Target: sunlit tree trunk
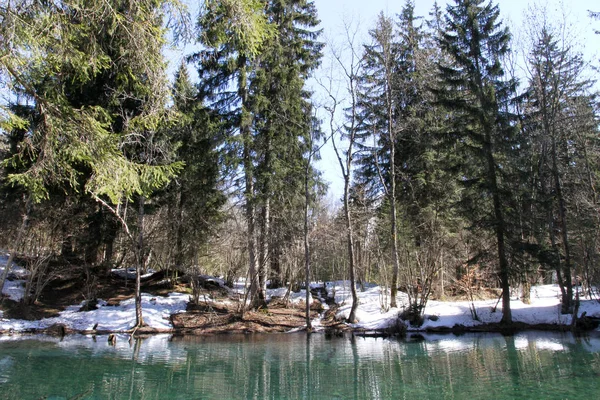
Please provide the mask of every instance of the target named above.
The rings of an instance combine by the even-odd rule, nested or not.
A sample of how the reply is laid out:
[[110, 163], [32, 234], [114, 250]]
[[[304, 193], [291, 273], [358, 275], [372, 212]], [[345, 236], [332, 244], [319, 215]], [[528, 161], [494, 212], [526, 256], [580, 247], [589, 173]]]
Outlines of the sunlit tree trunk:
[[136, 319], [135, 328], [144, 326], [144, 322], [142, 312], [141, 281], [141, 277], [144, 266], [145, 259], [144, 254], [144, 223], [145, 213], [144, 209], [145, 201], [145, 196], [139, 196], [138, 213], [138, 237], [136, 249], [136, 273], [135, 296], [135, 311]]
[[29, 224], [30, 217], [32, 210], [33, 204], [31, 195], [28, 195], [25, 204], [25, 209], [22, 218], [22, 222], [15, 239], [13, 243], [12, 249], [10, 249], [9, 256], [2, 275], [0, 279], [0, 299], [2, 296], [2, 291], [16, 255], [16, 253], [21, 246], [23, 241], [24, 236], [28, 228]]

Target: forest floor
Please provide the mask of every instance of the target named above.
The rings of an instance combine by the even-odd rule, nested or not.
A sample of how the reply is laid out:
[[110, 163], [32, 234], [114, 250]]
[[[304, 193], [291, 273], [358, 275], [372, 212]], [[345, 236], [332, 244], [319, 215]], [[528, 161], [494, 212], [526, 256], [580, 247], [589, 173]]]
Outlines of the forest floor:
[[[13, 267], [13, 275], [7, 283], [8, 289], [0, 300], [0, 333], [15, 332], [36, 332], [59, 333], [69, 332], [94, 333], [125, 332], [133, 323], [134, 285], [136, 281], [113, 275], [93, 278], [92, 289], [83, 275], [58, 277], [48, 284], [34, 303], [26, 304], [20, 300], [23, 283], [24, 270]], [[285, 332], [306, 329], [305, 303], [296, 296], [291, 300], [271, 295], [268, 307], [241, 313], [241, 288], [234, 292], [221, 285], [209, 282], [201, 290], [197, 305], [190, 301], [192, 292], [189, 283], [173, 285], [167, 281], [163, 273], [157, 273], [142, 280], [144, 318], [147, 326], [138, 331], [144, 333], [162, 333], [171, 331], [184, 334], [257, 333]], [[319, 328], [330, 328], [340, 331], [349, 330], [348, 326], [335, 318], [337, 306], [325, 309], [319, 300], [313, 300], [311, 307], [311, 320], [319, 320]], [[98, 301], [87, 302], [91, 290]], [[161, 305], [165, 306], [163, 310], [157, 310]]]
[[[202, 289], [196, 301], [192, 303], [192, 292], [189, 282], [181, 281], [174, 285], [161, 273], [144, 276], [142, 284], [142, 304], [145, 327], [138, 333], [216, 334], [221, 333], [288, 332], [306, 329], [305, 312], [306, 291], [292, 292], [285, 288], [267, 290], [268, 307], [241, 313], [244, 289], [243, 282], [236, 282], [233, 288], [227, 288], [219, 278], [202, 277]], [[134, 281], [126, 272], [87, 280], [84, 274], [61, 276], [49, 282], [35, 303], [28, 305], [21, 301], [27, 272], [22, 268], [13, 266], [10, 278], [3, 291], [4, 297], [0, 299], [0, 333], [41, 332], [56, 334], [72, 333], [99, 334], [130, 332], [135, 322]], [[399, 293], [397, 298], [400, 308], [389, 309], [389, 291], [377, 285], [365, 284], [358, 287], [359, 303], [354, 324], [345, 323], [351, 308], [351, 291], [347, 281], [311, 284], [309, 299], [311, 306], [311, 323], [315, 331], [334, 333], [353, 330], [356, 334], [386, 336], [405, 331], [451, 332], [480, 331], [503, 331], [507, 328], [499, 324], [502, 314], [502, 303], [498, 304], [498, 292], [486, 290], [480, 293], [481, 297], [473, 302], [458, 298], [444, 301], [429, 300], [420, 324], [412, 325], [403, 319], [403, 311], [407, 304], [407, 294]], [[572, 315], [560, 313], [560, 292], [557, 285], [542, 285], [531, 288], [531, 304], [525, 304], [516, 297], [511, 299], [513, 321], [512, 330], [536, 329], [566, 330], [571, 328]], [[600, 304], [596, 293], [594, 299], [582, 295], [577, 319], [584, 315], [592, 325], [585, 328], [597, 329], [595, 323], [600, 322]], [[2, 260], [0, 256], [0, 274], [3, 269]]]

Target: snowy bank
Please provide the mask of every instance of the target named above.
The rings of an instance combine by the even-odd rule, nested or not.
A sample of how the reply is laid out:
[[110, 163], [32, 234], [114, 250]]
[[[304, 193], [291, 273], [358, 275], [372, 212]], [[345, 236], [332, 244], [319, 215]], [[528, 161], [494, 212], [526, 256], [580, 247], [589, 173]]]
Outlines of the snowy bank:
[[[502, 317], [502, 304], [494, 300], [473, 301], [473, 306], [480, 321], [473, 319], [470, 309], [471, 303], [467, 301], [446, 302], [442, 301], [429, 301], [426, 306], [424, 323], [420, 327], [408, 326], [408, 330], [423, 331], [459, 327], [475, 327], [499, 323]], [[570, 326], [573, 317], [569, 314], [561, 314], [560, 289], [558, 285], [532, 286], [531, 293], [531, 304], [525, 304], [517, 299], [511, 299], [512, 320], [516, 322], [531, 325], [559, 325]], [[380, 286], [367, 286], [362, 290], [358, 290], [359, 304], [356, 314], [358, 322], [351, 326], [357, 329], [368, 330], [382, 330], [395, 325], [398, 320], [398, 316], [407, 306], [408, 299], [406, 294], [398, 293], [397, 302], [400, 308], [387, 310], [386, 306], [389, 302], [389, 292], [385, 292]], [[338, 311], [337, 318], [344, 319], [349, 316], [351, 305], [351, 299], [349, 286], [347, 282], [334, 282], [329, 284], [331, 292], [335, 293], [336, 302], [341, 305]], [[578, 316], [585, 312], [588, 317], [600, 318], [600, 302], [595, 299], [581, 298]]]
[[[57, 316], [34, 321], [11, 319], [6, 319], [0, 310], [0, 332], [42, 331], [58, 324], [72, 331], [124, 332], [132, 328], [135, 323], [135, 300], [131, 298], [114, 307], [99, 299], [97, 310], [80, 311], [82, 304], [70, 306]], [[502, 305], [495, 300], [472, 302], [479, 320], [472, 318], [471, 302], [463, 301], [449, 302], [429, 301], [425, 310], [424, 322], [420, 327], [408, 326], [409, 331], [429, 331], [475, 327], [499, 323], [502, 317]], [[408, 304], [407, 294], [399, 293], [397, 298], [398, 308], [389, 309], [389, 291], [375, 284], [365, 284], [358, 287], [359, 304], [356, 314], [358, 323], [349, 325], [354, 329], [364, 331], [378, 331], [397, 326], [400, 321], [399, 316]], [[516, 298], [511, 301], [513, 321], [529, 325], [570, 325], [572, 316], [560, 314], [560, 290], [558, 285], [534, 286], [531, 290], [531, 304], [526, 305]], [[190, 298], [188, 294], [171, 293], [166, 297], [142, 294], [142, 304], [144, 321], [151, 330], [166, 332], [172, 330], [171, 315], [185, 312]], [[334, 300], [338, 307], [336, 317], [338, 321], [345, 320], [349, 315], [352, 301], [349, 281], [337, 281], [311, 285], [311, 289], [324, 288], [329, 299], [320, 299], [327, 310], [326, 300]], [[11, 300], [18, 301], [22, 298], [27, 271], [20, 267], [12, 266], [10, 277], [3, 291]], [[307, 291], [289, 292], [287, 288], [267, 289], [267, 301], [286, 298], [290, 304], [297, 305], [305, 301]], [[579, 310], [579, 315], [585, 312], [588, 317], [600, 318], [600, 304], [597, 300], [582, 298]], [[244, 294], [245, 282], [241, 280], [236, 282], [232, 292]], [[323, 329], [319, 316], [312, 324], [318, 330]], [[6, 263], [8, 257], [0, 255], [0, 274], [4, 269], [2, 262]], [[239, 296], [240, 300], [224, 299], [222, 304], [240, 301], [245, 297]], [[220, 287], [225, 283], [214, 277]], [[313, 303], [313, 297], [309, 292], [309, 301]]]
[[[118, 306], [110, 306], [103, 300], [98, 300], [98, 309], [84, 312], [79, 311], [83, 304], [68, 307], [57, 316], [34, 321], [7, 319], [0, 318], [0, 331], [37, 331], [46, 329], [54, 325], [62, 325], [69, 329], [77, 331], [92, 331], [95, 326], [96, 331], [124, 332], [132, 328], [135, 324], [135, 299], [123, 300]], [[147, 294], [142, 294], [143, 321], [151, 328], [158, 330], [171, 330], [170, 315], [185, 311], [190, 295], [179, 293], [172, 293], [167, 297], [154, 296]]]

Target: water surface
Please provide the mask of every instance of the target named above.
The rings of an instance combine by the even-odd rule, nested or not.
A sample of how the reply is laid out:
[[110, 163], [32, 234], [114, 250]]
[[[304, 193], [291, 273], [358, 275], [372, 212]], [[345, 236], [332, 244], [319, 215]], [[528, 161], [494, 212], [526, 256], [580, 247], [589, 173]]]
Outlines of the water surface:
[[575, 337], [569, 334], [528, 332], [508, 337], [495, 334], [429, 336], [424, 340], [396, 340], [350, 337], [328, 339], [323, 335], [291, 334], [171, 338], [167, 336], [157, 336], [128, 343], [126, 336], [119, 337], [116, 346], [110, 346], [105, 337], [67, 336], [63, 340], [41, 336], [15, 338], [0, 337], [0, 399], [297, 399], [514, 399], [591, 399], [600, 393], [600, 337]]

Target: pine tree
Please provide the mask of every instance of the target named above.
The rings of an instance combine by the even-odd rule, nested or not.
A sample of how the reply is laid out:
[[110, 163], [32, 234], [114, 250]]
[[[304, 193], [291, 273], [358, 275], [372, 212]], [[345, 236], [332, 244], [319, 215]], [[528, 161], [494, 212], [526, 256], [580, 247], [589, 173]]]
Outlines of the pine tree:
[[275, 30], [265, 14], [265, 2], [258, 0], [212, 0], [207, 2], [198, 19], [199, 41], [206, 49], [191, 58], [197, 63], [200, 80], [199, 87], [199, 99], [204, 102], [220, 117], [225, 129], [232, 135], [232, 162], [236, 163], [239, 146], [241, 146], [241, 161], [244, 177], [245, 214], [248, 240], [247, 244], [250, 303], [255, 305], [259, 298], [258, 265], [255, 200], [255, 172], [252, 127], [254, 117], [249, 93], [250, 77], [254, 63], [262, 51], [265, 41], [274, 36]]
[[[2, 129], [19, 126], [30, 130], [21, 151], [4, 162], [14, 164], [25, 158], [32, 160], [27, 169], [8, 175], [8, 183], [23, 186], [34, 203], [48, 198], [48, 188], [52, 186], [81, 189], [111, 210], [125, 198], [144, 197], [168, 182], [178, 172], [179, 164], [164, 164], [132, 157], [127, 142], [131, 137], [141, 137], [146, 142], [164, 119], [164, 107], [166, 100], [166, 82], [161, 51], [164, 41], [159, 10], [162, 3], [149, 0], [95, 3], [66, 1], [59, 4], [44, 2], [15, 2], [12, 7], [2, 8], [0, 34], [3, 38], [0, 61], [3, 75], [13, 91], [32, 102], [41, 123], [31, 126], [13, 113], [3, 114]], [[136, 326], [143, 324], [138, 281], [136, 297]], [[126, 223], [122, 220], [131, 241], [135, 240]], [[141, 267], [141, 249], [137, 250], [138, 267]]]
[[[301, 209], [304, 196], [305, 163], [304, 159], [312, 149], [309, 145], [313, 124], [311, 105], [309, 101], [310, 94], [305, 90], [305, 83], [312, 71], [317, 67], [321, 54], [322, 44], [315, 41], [318, 37], [316, 11], [313, 2], [301, 0], [292, 2], [272, 1], [267, 10], [270, 19], [277, 29], [278, 35], [266, 43], [250, 87], [251, 98], [255, 105], [254, 126], [257, 163], [256, 187], [257, 191], [257, 205], [261, 209], [260, 222], [261, 229], [259, 278], [263, 294], [268, 277], [268, 268], [272, 260], [271, 247], [285, 245], [281, 242], [273, 243], [271, 229], [281, 230], [279, 226], [272, 226], [278, 221], [282, 225], [281, 215], [294, 204]], [[309, 177], [314, 177], [311, 170]]]
[[572, 272], [574, 263], [571, 236], [577, 229], [570, 225], [570, 217], [577, 215], [574, 198], [566, 193], [580, 191], [574, 186], [576, 171], [584, 167], [583, 156], [575, 148], [583, 149], [580, 144], [581, 136], [566, 122], [581, 120], [580, 109], [576, 104], [585, 97], [592, 83], [583, 77], [584, 64], [580, 55], [576, 54], [567, 46], [560, 47], [559, 43], [549, 26], [543, 25], [539, 32], [535, 32], [534, 44], [528, 59], [530, 73], [525, 106], [525, 127], [532, 146], [536, 149], [534, 171], [536, 171], [537, 185], [535, 197], [537, 201], [536, 205], [546, 223], [546, 230], [551, 250], [554, 255], [551, 267], [555, 269], [562, 294], [563, 312], [571, 312], [573, 299]]
[[374, 45], [365, 46], [364, 67], [364, 74], [360, 80], [360, 89], [359, 106], [362, 116], [359, 128], [363, 137], [371, 137], [379, 143], [380, 148], [365, 152], [366, 156], [361, 161], [363, 179], [373, 182], [377, 182], [376, 187], [383, 188], [390, 210], [391, 248], [393, 267], [391, 286], [390, 307], [398, 307], [396, 302], [399, 272], [397, 215], [396, 188], [397, 183], [395, 162], [396, 158], [396, 146], [399, 133], [401, 120], [404, 116], [404, 106], [401, 102], [401, 97], [399, 83], [401, 79], [398, 75], [408, 65], [401, 65], [400, 45], [394, 31], [394, 25], [392, 20], [380, 13], [376, 28], [370, 31]]
[[182, 62], [175, 75], [173, 91], [174, 108], [178, 115], [178, 122], [167, 130], [171, 147], [175, 149], [174, 159], [184, 162], [184, 166], [177, 180], [170, 184], [166, 198], [160, 201], [166, 202], [174, 215], [172, 236], [174, 245], [173, 263], [176, 269], [197, 264], [198, 249], [207, 241], [209, 232], [220, 219], [220, 209], [225, 201], [225, 197], [218, 187], [220, 176], [218, 147], [222, 144], [222, 138], [219, 134], [217, 124], [210, 116], [207, 109], [198, 101], [196, 88], [190, 79], [186, 64]]
[[[456, 145], [464, 151], [463, 183], [470, 183], [473, 195], [490, 199], [492, 212], [484, 217], [494, 232], [497, 246], [498, 268], [502, 291], [503, 323], [511, 323], [509, 282], [510, 270], [508, 251], [509, 232], [505, 208], [509, 202], [507, 195], [502, 189], [503, 180], [501, 163], [508, 162], [503, 155], [508, 151], [512, 130], [509, 123], [509, 116], [505, 111], [513, 83], [505, 78], [502, 66], [502, 60], [509, 50], [510, 35], [507, 28], [503, 28], [499, 18], [499, 7], [490, 3], [484, 4], [484, 0], [456, 0], [454, 5], [447, 6], [446, 29], [440, 41], [441, 46], [451, 59], [451, 63], [440, 65], [440, 77], [446, 88], [438, 92], [442, 104], [454, 112], [454, 128], [452, 134], [456, 135]], [[476, 215], [466, 215], [473, 220], [480, 220]]]

